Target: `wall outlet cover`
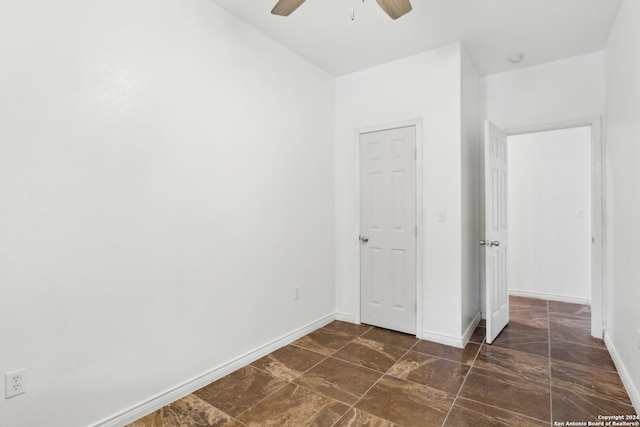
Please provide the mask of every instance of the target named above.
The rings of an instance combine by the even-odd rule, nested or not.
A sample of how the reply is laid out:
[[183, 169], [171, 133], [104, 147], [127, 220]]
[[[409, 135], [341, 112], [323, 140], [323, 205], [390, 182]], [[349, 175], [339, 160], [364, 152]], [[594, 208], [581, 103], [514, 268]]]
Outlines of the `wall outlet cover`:
[[7, 399], [24, 393], [26, 392], [26, 369], [21, 369], [5, 373], [5, 396]]

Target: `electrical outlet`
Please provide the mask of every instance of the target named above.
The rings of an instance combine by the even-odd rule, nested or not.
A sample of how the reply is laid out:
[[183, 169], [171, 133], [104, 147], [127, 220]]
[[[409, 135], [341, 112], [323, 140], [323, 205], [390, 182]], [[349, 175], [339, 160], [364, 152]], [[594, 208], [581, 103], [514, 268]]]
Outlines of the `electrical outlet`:
[[300, 298], [300, 288], [298, 287], [294, 287], [294, 300], [299, 300]]
[[5, 373], [5, 395], [7, 399], [24, 393], [26, 392], [26, 370], [25, 368], [14, 371]]

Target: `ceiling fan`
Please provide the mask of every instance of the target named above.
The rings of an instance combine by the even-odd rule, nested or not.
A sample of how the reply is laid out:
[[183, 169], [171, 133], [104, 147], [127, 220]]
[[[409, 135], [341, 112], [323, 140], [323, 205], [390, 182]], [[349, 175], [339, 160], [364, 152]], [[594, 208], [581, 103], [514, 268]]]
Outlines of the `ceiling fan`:
[[[394, 20], [404, 15], [412, 10], [410, 0], [376, 0], [379, 6]], [[287, 16], [289, 15], [305, 2], [305, 0], [279, 0], [271, 12], [272, 14], [282, 16]]]

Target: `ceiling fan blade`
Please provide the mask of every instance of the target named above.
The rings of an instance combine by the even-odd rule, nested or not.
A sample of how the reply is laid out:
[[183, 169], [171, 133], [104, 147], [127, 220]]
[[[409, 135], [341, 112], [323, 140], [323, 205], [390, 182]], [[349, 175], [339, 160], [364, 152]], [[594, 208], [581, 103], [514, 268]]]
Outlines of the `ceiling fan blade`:
[[293, 12], [306, 1], [304, 0], [279, 0], [272, 10], [271, 13], [275, 15], [284, 16], [289, 16]]
[[394, 20], [395, 20], [404, 15], [412, 10], [411, 4], [409, 0], [376, 0], [380, 7]]

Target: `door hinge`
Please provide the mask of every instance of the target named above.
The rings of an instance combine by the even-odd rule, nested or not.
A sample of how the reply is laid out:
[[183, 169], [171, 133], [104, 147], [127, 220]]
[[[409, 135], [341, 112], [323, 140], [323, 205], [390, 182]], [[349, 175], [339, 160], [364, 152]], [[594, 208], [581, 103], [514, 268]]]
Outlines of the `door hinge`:
[[417, 226], [418, 225], [414, 226], [414, 236], [417, 237]]

